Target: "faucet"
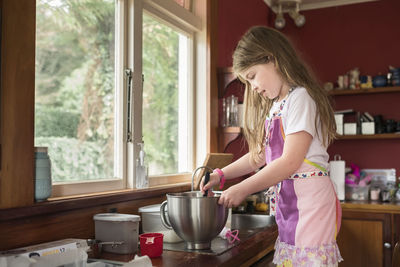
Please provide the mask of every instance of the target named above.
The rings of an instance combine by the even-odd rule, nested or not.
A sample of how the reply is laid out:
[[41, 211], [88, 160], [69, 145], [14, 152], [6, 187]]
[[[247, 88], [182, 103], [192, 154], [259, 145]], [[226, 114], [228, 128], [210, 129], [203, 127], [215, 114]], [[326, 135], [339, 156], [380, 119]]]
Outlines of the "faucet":
[[204, 168], [210, 171], [211, 172], [213, 172], [213, 169], [207, 166], [201, 166], [197, 168], [196, 168], [193, 173], [192, 176], [191, 191], [195, 190], [194, 189], [194, 179], [196, 172], [200, 169]]

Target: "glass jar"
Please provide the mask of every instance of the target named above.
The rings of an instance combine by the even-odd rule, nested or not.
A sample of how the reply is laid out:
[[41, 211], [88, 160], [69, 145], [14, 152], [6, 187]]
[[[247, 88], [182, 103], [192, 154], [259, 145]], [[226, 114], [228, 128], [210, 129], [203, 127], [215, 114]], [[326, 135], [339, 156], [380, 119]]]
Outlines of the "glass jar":
[[50, 159], [48, 155], [48, 147], [35, 147], [35, 201], [40, 202], [48, 199], [51, 195], [52, 190], [51, 175], [51, 164]]

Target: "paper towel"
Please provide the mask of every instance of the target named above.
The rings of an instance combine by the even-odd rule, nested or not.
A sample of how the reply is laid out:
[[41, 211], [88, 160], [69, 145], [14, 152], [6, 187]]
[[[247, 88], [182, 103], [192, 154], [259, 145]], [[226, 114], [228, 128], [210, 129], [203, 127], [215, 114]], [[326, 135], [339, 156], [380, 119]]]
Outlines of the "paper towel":
[[122, 266], [131, 267], [151, 267], [153, 266], [150, 258], [146, 255], [141, 257], [137, 255], [136, 254], [134, 260], [133, 260], [128, 263], [126, 263]]
[[339, 200], [341, 200], [341, 201], [345, 199], [345, 161], [341, 160], [340, 156], [336, 155], [335, 154], [334, 160], [329, 162], [330, 166], [330, 176], [334, 184], [337, 195]]

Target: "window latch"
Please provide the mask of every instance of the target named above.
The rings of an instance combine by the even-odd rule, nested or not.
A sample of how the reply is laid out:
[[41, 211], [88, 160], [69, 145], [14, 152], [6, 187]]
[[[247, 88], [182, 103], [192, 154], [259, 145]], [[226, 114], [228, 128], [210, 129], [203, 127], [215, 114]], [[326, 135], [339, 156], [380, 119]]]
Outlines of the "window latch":
[[132, 94], [132, 70], [128, 68], [125, 71], [126, 80], [127, 84], [126, 86], [127, 94], [127, 143], [132, 142], [132, 119], [131, 115], [132, 111], [132, 100], [131, 102]]

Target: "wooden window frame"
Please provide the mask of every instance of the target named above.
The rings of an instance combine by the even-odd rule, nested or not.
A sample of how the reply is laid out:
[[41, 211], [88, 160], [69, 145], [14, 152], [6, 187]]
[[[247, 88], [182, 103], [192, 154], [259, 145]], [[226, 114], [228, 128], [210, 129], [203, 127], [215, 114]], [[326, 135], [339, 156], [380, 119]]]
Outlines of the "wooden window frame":
[[[1, 16], [1, 80], [0, 85], [1, 89], [0, 102], [0, 210], [5, 210], [9, 208], [26, 207], [43, 204], [34, 204], [34, 102], [35, 80], [35, 51], [36, 1], [27, 0], [15, 1], [0, 0]], [[201, 22], [204, 28], [197, 38], [203, 39], [207, 46], [196, 47], [197, 53], [202, 49], [200, 56], [204, 56], [206, 60], [205, 64], [196, 64], [196, 73], [205, 73], [207, 77], [206, 81], [195, 80], [196, 94], [196, 105], [207, 103], [205, 109], [201, 110], [206, 112], [207, 116], [205, 121], [199, 122], [199, 114], [194, 115], [196, 123], [196, 136], [204, 136], [205, 141], [200, 142], [198, 137], [195, 142], [196, 146], [205, 147], [195, 151], [195, 165], [201, 165], [206, 153], [217, 152], [217, 110], [216, 85], [216, 58], [215, 54], [216, 44], [216, 27], [217, 1], [207, 0], [203, 9], [198, 13], [205, 18]], [[186, 175], [160, 178], [166, 183], [188, 181], [190, 175]], [[160, 183], [151, 178], [150, 184], [156, 186]], [[200, 94], [205, 93], [204, 102], [199, 102]], [[205, 91], [198, 91], [200, 85], [205, 85]], [[136, 191], [128, 190], [128, 194], [136, 194]], [[196, 0], [195, 6], [201, 5]], [[148, 190], [157, 190], [155, 187]]]

